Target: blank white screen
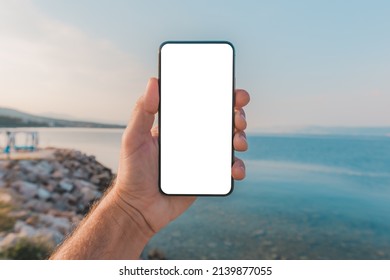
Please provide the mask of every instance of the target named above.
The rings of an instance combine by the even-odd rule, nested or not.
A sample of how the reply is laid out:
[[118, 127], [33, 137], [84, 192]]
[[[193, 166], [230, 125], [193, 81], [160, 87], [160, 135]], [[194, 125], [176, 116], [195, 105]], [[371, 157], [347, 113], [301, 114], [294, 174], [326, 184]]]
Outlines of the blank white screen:
[[168, 43], [163, 45], [160, 51], [160, 153], [160, 186], [162, 191], [167, 194], [180, 194], [221, 195], [228, 194], [232, 188], [231, 171], [232, 149], [232, 133], [233, 125], [232, 121], [233, 99], [233, 64], [234, 54], [233, 49], [228, 43]]

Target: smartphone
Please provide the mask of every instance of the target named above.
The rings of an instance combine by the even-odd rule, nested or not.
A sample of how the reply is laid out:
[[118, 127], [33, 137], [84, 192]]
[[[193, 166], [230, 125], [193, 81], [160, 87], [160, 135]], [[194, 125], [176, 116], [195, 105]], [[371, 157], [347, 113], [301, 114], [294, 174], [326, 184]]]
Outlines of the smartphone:
[[235, 52], [233, 45], [226, 41], [168, 41], [161, 44], [159, 52], [159, 87], [160, 91], [159, 116], [159, 188], [163, 194], [170, 195], [222, 196], [230, 194], [233, 189], [233, 181], [231, 171], [234, 156], [233, 141], [234, 122]]

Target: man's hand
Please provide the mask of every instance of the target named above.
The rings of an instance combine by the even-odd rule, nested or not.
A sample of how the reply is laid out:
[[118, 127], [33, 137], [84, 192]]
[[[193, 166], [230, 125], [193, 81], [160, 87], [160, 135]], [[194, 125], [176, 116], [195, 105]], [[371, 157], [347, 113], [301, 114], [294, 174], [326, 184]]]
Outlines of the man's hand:
[[[145, 234], [150, 237], [181, 214], [195, 201], [196, 197], [182, 196], [167, 196], [160, 193], [158, 186], [158, 174], [159, 170], [158, 163], [158, 128], [153, 126], [155, 115], [158, 111], [159, 97], [158, 80], [155, 78], [151, 78], [148, 83], [145, 94], [139, 99], [134, 110], [130, 121], [123, 135], [120, 159], [118, 173], [115, 185], [112, 190], [115, 200], [119, 207], [137, 223]], [[238, 151], [245, 151], [247, 148], [246, 136], [244, 131], [247, 125], [245, 117], [245, 113], [242, 108], [249, 103], [250, 98], [248, 93], [244, 90], [235, 90], [235, 134], [233, 140], [234, 149]], [[232, 167], [232, 177], [236, 180], [242, 180], [245, 176], [245, 165], [241, 159], [235, 157], [235, 161]]]
[[[134, 110], [130, 122], [123, 135], [118, 175], [114, 186], [80, 224], [72, 234], [57, 250], [50, 259], [137, 259], [151, 237], [162, 228], [185, 211], [194, 201], [196, 197], [182, 197], [166, 196], [161, 194], [158, 187], [158, 140], [157, 129], [153, 128], [154, 116], [157, 112], [159, 103], [158, 86], [157, 80], [153, 78], [149, 81], [145, 94], [139, 100]], [[246, 127], [245, 115], [242, 107], [249, 103], [249, 94], [243, 90], [236, 90], [235, 95], [235, 132], [233, 143], [235, 150], [242, 151], [248, 149], [244, 131]], [[234, 179], [239, 180], [245, 178], [245, 166], [241, 159], [236, 158], [232, 168], [232, 175]]]

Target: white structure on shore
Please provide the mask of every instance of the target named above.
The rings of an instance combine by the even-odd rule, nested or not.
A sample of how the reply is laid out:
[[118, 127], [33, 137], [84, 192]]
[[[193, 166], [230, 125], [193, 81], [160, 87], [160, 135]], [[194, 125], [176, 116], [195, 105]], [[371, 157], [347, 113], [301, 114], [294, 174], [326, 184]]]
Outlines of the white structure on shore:
[[39, 140], [39, 136], [38, 132], [34, 131], [0, 131], [0, 151], [4, 153], [9, 154], [13, 151], [17, 152], [20, 151], [34, 151], [38, 149]]

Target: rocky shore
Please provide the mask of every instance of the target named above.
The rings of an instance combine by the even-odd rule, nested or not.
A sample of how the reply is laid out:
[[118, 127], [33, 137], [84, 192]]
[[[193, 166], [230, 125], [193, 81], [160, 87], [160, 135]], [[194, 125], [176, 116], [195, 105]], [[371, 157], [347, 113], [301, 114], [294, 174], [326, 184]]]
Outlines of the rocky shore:
[[[94, 156], [89, 156], [75, 150], [59, 149], [46, 149], [45, 153], [49, 155], [41, 159], [0, 160], [0, 257], [5, 258], [11, 258], [7, 252], [16, 246], [18, 249], [17, 254], [23, 254], [23, 248], [20, 250], [20, 244], [30, 244], [27, 253], [31, 251], [31, 243], [43, 245], [48, 252], [63, 240], [77, 225], [88, 211], [92, 204], [101, 197], [105, 190], [112, 182], [114, 175], [110, 169], [97, 162]], [[28, 258], [23, 256], [17, 256], [21, 258]]]

